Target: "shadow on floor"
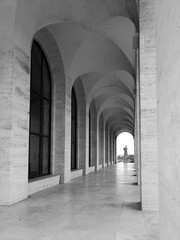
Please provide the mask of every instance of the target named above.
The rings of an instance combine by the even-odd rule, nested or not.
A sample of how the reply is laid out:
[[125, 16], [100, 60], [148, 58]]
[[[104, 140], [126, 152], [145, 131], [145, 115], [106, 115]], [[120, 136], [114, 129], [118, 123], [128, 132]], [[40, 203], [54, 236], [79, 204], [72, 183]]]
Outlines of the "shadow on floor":
[[125, 202], [124, 205], [124, 207], [129, 209], [134, 210], [141, 211], [141, 203], [139, 202], [131, 202], [133, 203], [129, 202], [131, 203]]
[[128, 182], [130, 183], [126, 182], [128, 183], [121, 183], [124, 185], [138, 185], [137, 182]]

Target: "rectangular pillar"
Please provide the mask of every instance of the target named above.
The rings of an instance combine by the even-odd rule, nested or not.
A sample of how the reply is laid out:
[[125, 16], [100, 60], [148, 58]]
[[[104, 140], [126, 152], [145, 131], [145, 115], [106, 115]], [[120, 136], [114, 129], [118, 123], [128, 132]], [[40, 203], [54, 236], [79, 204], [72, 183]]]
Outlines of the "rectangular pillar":
[[103, 167], [104, 165], [103, 163], [104, 159], [104, 142], [103, 137], [104, 127], [103, 129], [104, 124], [103, 120], [103, 116], [101, 115], [99, 119], [99, 162], [100, 166], [102, 164]]
[[105, 163], [107, 163], [107, 167], [109, 165], [108, 156], [109, 155], [108, 150], [108, 127], [106, 123], [105, 128]]
[[0, 205], [9, 205], [19, 201], [27, 197], [28, 173], [28, 152], [29, 130], [29, 88], [30, 84], [29, 57], [24, 51], [14, 44], [0, 46], [0, 52], [4, 54], [0, 54]]
[[103, 168], [107, 165], [105, 164], [106, 162], [106, 139], [105, 134], [106, 134], [105, 130], [105, 126], [103, 123]]
[[140, 69], [139, 52], [139, 48], [137, 48], [136, 51], [136, 141], [136, 145], [137, 163], [137, 181], [139, 186], [141, 183], [141, 137], [140, 128], [141, 130], [140, 121], [140, 113], [141, 115], [140, 108]]
[[86, 127], [85, 132], [86, 130], [85, 139], [85, 164], [84, 173], [86, 176], [89, 172], [88, 170], [89, 168], [89, 144], [92, 144], [88, 141], [90, 140], [89, 137], [89, 123], [90, 125], [89, 120], [89, 109], [86, 105], [86, 119], [85, 117], [86, 123]]
[[141, 126], [141, 198], [142, 210], [159, 210], [158, 181], [158, 169], [157, 146], [157, 105], [156, 82], [156, 67], [155, 34], [155, 11], [154, 0], [141, 0], [140, 3], [140, 100], [141, 116], [140, 114]]

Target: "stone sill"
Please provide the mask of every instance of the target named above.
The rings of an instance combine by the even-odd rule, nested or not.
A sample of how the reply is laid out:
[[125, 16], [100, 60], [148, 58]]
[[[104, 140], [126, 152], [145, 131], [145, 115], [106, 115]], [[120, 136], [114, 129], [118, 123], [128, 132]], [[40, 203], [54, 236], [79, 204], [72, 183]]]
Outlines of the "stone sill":
[[100, 169], [102, 169], [102, 165], [101, 163], [98, 167], [98, 171]]
[[57, 185], [60, 183], [60, 175], [50, 175], [48, 176], [42, 177], [29, 181], [28, 186], [28, 195], [32, 195], [33, 194], [44, 190]]
[[75, 170], [71, 171], [71, 180], [79, 177], [83, 175], [83, 169], [79, 169], [81, 170]]
[[91, 166], [93, 167], [89, 167], [87, 171], [87, 174], [91, 173], [95, 171], [95, 166]]

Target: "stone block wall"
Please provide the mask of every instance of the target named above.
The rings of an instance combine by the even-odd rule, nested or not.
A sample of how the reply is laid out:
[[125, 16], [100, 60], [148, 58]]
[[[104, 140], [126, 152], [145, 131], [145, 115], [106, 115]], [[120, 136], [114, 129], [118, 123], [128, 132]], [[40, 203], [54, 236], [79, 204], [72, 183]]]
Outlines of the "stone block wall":
[[91, 162], [92, 166], [95, 166], [96, 165], [97, 157], [97, 120], [96, 107], [94, 102], [92, 102], [90, 107], [91, 109], [91, 130], [92, 128], [91, 133]]
[[180, 10], [180, 3], [178, 0], [172, 1], [162, 1], [158, 0], [156, 3], [156, 28], [157, 36], [156, 40], [157, 70], [158, 96], [158, 151], [160, 171], [160, 239], [163, 240], [180, 240], [180, 162]]
[[158, 170], [157, 143], [157, 94], [156, 90], [157, 86], [156, 81], [156, 60], [155, 27], [155, 0], [141, 0], [140, 3], [140, 105], [141, 111], [140, 115], [141, 137], [141, 201], [143, 210], [158, 210], [159, 208]]

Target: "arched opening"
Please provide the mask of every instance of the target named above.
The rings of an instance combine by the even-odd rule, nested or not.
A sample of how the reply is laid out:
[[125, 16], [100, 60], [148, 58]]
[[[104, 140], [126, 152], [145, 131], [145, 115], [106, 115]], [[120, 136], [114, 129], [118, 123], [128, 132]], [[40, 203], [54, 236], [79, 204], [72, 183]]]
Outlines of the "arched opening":
[[129, 133], [127, 132], [123, 132], [118, 135], [116, 142], [117, 158], [117, 162], [123, 162], [127, 163], [130, 162], [134, 162], [134, 140], [133, 136]]
[[31, 75], [30, 98], [30, 115], [29, 152], [29, 179], [31, 179], [50, 174], [50, 152], [51, 146], [50, 148], [51, 142], [51, 79], [50, 72], [47, 60], [43, 51], [39, 44], [35, 40], [32, 45], [31, 58]]
[[73, 87], [72, 89], [71, 98], [71, 170], [73, 170], [77, 169], [77, 104], [75, 92]]

